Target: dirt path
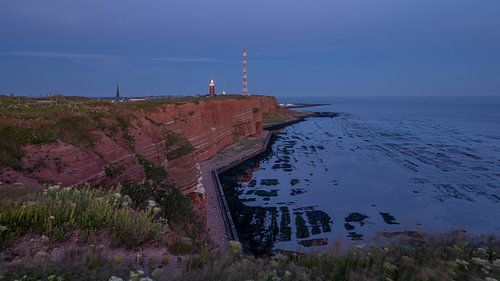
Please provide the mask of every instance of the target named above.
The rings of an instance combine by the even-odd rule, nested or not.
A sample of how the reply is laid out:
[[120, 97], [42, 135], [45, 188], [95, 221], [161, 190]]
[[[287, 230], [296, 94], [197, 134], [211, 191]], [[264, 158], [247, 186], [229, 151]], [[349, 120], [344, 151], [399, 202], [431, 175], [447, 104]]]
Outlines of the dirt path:
[[229, 249], [228, 239], [220, 206], [218, 201], [216, 188], [210, 171], [238, 162], [242, 159], [245, 159], [263, 149], [266, 140], [271, 133], [270, 131], [265, 131], [257, 137], [242, 137], [235, 143], [225, 148], [210, 159], [200, 163], [202, 175], [202, 182], [205, 188], [206, 202], [207, 230], [215, 247], [218, 248], [220, 253], [222, 254], [226, 253]]

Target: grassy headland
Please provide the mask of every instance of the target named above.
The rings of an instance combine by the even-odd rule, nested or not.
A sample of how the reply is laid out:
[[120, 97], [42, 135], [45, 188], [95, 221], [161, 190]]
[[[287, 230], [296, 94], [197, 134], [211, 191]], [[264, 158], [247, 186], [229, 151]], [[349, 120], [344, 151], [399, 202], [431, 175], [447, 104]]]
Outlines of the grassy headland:
[[[113, 103], [109, 101], [101, 101], [80, 97], [68, 97], [56, 96], [43, 99], [32, 99], [24, 97], [14, 97], [0, 96], [0, 164], [18, 170], [22, 169], [19, 160], [24, 156], [22, 146], [30, 144], [43, 144], [52, 143], [59, 140], [73, 145], [91, 147], [95, 143], [95, 131], [101, 131], [110, 136], [119, 134], [128, 143], [132, 145], [134, 141], [128, 132], [130, 121], [136, 111], [156, 111], [159, 105], [170, 103], [180, 104], [187, 102], [197, 102], [202, 98], [164, 99], [158, 99], [129, 103]], [[180, 157], [192, 151], [192, 147], [180, 136], [168, 131], [168, 145], [177, 145], [176, 149], [170, 157]]]
[[274, 112], [264, 113], [263, 119], [264, 123], [269, 124], [276, 123], [280, 123], [290, 121], [294, 119], [293, 117], [288, 110], [284, 108], [278, 107]]

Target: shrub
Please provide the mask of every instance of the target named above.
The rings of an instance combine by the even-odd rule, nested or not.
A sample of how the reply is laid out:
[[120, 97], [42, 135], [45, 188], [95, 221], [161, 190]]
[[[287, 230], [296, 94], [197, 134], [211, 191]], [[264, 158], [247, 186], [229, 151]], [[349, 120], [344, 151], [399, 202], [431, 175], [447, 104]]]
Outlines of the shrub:
[[167, 188], [157, 195], [157, 200], [162, 208], [164, 212], [164, 216], [173, 224], [182, 228], [191, 222], [196, 222], [198, 216], [191, 203], [190, 199], [182, 194], [182, 193], [179, 189], [174, 187], [169, 187], [171, 188]]
[[146, 177], [148, 180], [152, 180], [158, 182], [160, 182], [166, 179], [167, 175], [167, 173], [165, 169], [161, 166], [157, 166], [153, 164], [153, 163], [142, 157], [138, 157], [138, 159], [139, 163], [143, 166]]
[[143, 244], [148, 241], [155, 241], [164, 242], [163, 237], [166, 227], [166, 220], [160, 220], [156, 223], [152, 223], [153, 212], [145, 211], [136, 212], [130, 209], [126, 208], [116, 211], [111, 221], [111, 233], [116, 246], [124, 246], [127, 248], [131, 249]]
[[156, 212], [151, 209], [136, 211], [130, 208], [130, 198], [123, 196], [116, 190], [106, 190], [86, 188], [80, 189], [60, 188], [53, 185], [43, 192], [36, 200], [23, 203], [13, 203], [0, 209], [0, 248], [5, 248], [16, 238], [29, 232], [45, 235], [56, 241], [62, 241], [66, 240], [70, 231], [81, 229], [86, 231], [111, 230], [116, 243], [131, 248], [139, 246], [145, 242], [151, 240], [162, 242], [160, 238], [167, 228], [166, 222], [155, 219]]
[[143, 206], [143, 208], [148, 199], [153, 199], [156, 183], [150, 180], [141, 183], [137, 183], [130, 181], [123, 182], [121, 190], [123, 194], [129, 196], [131, 199], [134, 207], [138, 207]]
[[109, 163], [105, 165], [105, 173], [107, 177], [114, 178], [120, 175], [123, 171], [124, 170], [123, 167], [117, 166], [113, 166], [113, 164]]
[[170, 131], [165, 134], [165, 144], [167, 152], [166, 158], [170, 160], [176, 159], [189, 154], [193, 152], [195, 149], [191, 143], [183, 136]]

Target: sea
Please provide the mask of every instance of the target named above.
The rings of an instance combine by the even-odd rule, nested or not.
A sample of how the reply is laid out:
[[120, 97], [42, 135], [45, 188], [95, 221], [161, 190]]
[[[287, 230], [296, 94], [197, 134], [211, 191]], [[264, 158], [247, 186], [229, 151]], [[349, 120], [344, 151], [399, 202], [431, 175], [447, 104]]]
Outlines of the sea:
[[424, 235], [444, 235], [454, 232], [460, 232], [472, 236], [491, 235], [500, 236], [500, 97], [280, 97], [279, 103], [329, 103], [329, 105], [305, 109], [316, 111], [338, 112], [340, 116], [311, 118], [278, 131], [266, 152], [220, 175], [221, 181], [239, 237], [246, 249], [258, 254], [275, 253], [279, 251], [308, 252], [321, 252], [330, 251], [339, 244], [367, 245], [386, 242], [403, 237], [420, 237]]

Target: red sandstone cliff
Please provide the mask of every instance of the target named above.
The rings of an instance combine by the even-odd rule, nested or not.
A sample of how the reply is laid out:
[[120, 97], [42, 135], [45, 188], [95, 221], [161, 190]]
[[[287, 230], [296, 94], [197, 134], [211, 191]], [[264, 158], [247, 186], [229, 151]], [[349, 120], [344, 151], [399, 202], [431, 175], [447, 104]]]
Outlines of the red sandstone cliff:
[[[243, 99], [234, 98], [220, 99], [209, 99], [175, 104], [169, 103], [158, 105], [156, 109], [151, 111], [136, 111], [132, 117], [126, 133], [121, 133], [110, 136], [103, 131], [90, 132], [96, 136], [96, 143], [91, 147], [74, 145], [60, 141], [48, 144], [23, 146], [24, 156], [21, 160], [22, 169], [18, 172], [6, 167], [0, 167], [0, 182], [20, 182], [30, 185], [39, 185], [46, 182], [54, 182], [66, 186], [87, 183], [94, 185], [111, 185], [126, 180], [140, 181], [145, 179], [145, 171], [137, 158], [142, 157], [157, 165], [165, 167], [169, 175], [184, 193], [202, 192], [198, 183], [199, 173], [197, 162], [211, 157], [226, 146], [232, 143], [234, 134], [247, 136], [259, 134], [263, 129], [262, 114], [274, 111], [276, 107], [276, 101], [273, 97], [256, 96]], [[172, 131], [186, 138], [195, 148], [194, 152], [177, 159], [168, 159], [169, 152], [176, 149], [175, 145], [169, 146], [165, 135], [167, 131]]]

